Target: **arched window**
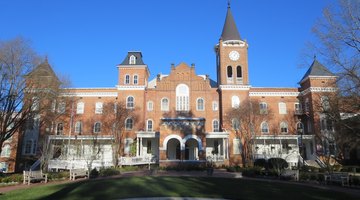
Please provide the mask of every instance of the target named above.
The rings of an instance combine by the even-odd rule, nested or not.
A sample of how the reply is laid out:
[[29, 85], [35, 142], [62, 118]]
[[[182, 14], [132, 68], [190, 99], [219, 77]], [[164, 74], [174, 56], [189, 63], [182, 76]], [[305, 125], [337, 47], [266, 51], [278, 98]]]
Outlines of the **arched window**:
[[1, 155], [1, 157], [10, 157], [11, 152], [11, 148], [10, 144], [5, 144], [4, 146], [3, 144]]
[[31, 154], [32, 151], [30, 150], [32, 150], [33, 142], [32, 140], [26, 140], [25, 145], [24, 153], [27, 154]]
[[130, 75], [125, 75], [125, 84], [130, 84]]
[[128, 96], [126, 100], [126, 108], [129, 109], [133, 109], [134, 107], [134, 97], [132, 96]]
[[232, 96], [231, 101], [232, 108], [239, 108], [240, 104], [240, 100], [238, 96]]
[[63, 123], [59, 123], [58, 122], [56, 131], [57, 135], [62, 135], [63, 133]]
[[261, 132], [264, 133], [269, 133], [269, 126], [267, 122], [262, 122], [261, 125]]
[[288, 133], [288, 124], [285, 122], [281, 122], [280, 125], [280, 129], [281, 133]]
[[213, 128], [213, 132], [219, 132], [219, 121], [215, 119], [216, 120], [213, 120], [212, 124]]
[[238, 119], [234, 118], [232, 120], [232, 128], [235, 130], [239, 130], [240, 128], [240, 123]]
[[153, 121], [151, 120], [147, 120], [147, 131], [151, 132], [152, 130], [153, 132]]
[[218, 102], [217, 101], [213, 101], [212, 103], [212, 107], [213, 111], [217, 111], [218, 109]]
[[96, 133], [100, 133], [101, 131], [101, 123], [99, 122], [95, 122], [93, 132]]
[[296, 124], [297, 132], [299, 134], [303, 134], [304, 132], [304, 127], [303, 123], [299, 122]]
[[75, 133], [80, 134], [82, 133], [82, 122], [81, 121], [77, 121], [75, 124]]
[[95, 114], [102, 114], [103, 110], [103, 102], [96, 102], [95, 107]]
[[287, 114], [287, 112], [286, 103], [282, 102], [280, 102], [278, 103], [279, 109], [279, 114]]
[[201, 111], [205, 110], [204, 99], [202, 98], [198, 98], [197, 101], [197, 110]]
[[260, 110], [260, 114], [267, 114], [267, 103], [264, 102], [260, 102], [259, 106]]
[[163, 98], [161, 101], [161, 110], [164, 111], [169, 111], [169, 100], [167, 98]]
[[128, 117], [125, 121], [125, 129], [128, 130], [132, 130], [133, 128], [133, 119], [129, 118]]
[[148, 101], [147, 104], [147, 109], [148, 111], [152, 111], [153, 109], [153, 102], [152, 101]]
[[84, 102], [79, 102], [77, 103], [76, 114], [83, 114], [84, 112]]
[[242, 78], [242, 67], [241, 66], [237, 66], [236, 70], [238, 71], [236, 71], [237, 75], [236, 77], [238, 78]]
[[228, 78], [232, 78], [233, 77], [232, 66], [228, 66], [227, 69], [227, 76]]
[[131, 55], [129, 59], [129, 64], [131, 65], [136, 64], [136, 57], [133, 55]]
[[138, 75], [134, 75], [133, 78], [133, 84], [136, 85], [138, 84]]
[[176, 88], [176, 110], [179, 111], [188, 111], [189, 109], [189, 87], [187, 85], [183, 84], [179, 84]]

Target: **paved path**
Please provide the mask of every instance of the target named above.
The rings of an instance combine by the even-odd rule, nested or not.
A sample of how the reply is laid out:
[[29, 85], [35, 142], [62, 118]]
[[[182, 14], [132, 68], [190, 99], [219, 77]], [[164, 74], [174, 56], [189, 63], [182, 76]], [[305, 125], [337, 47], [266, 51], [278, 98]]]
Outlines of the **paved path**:
[[[254, 178], [242, 177], [241, 173], [228, 172], [224, 170], [215, 170], [212, 177], [238, 178], [250, 180], [262, 181], [267, 182], [279, 182], [288, 184], [305, 185], [321, 189], [342, 192], [347, 193], [351, 195], [356, 196], [360, 198], [360, 188], [349, 188], [336, 186], [315, 184], [315, 183], [287, 181], [268, 179]], [[120, 175], [116, 176], [100, 178], [101, 179], [118, 178], [122, 177], [141, 176], [176, 176], [199, 177], [208, 177], [206, 173], [207, 172], [199, 171], [159, 171], [155, 173], [151, 173], [147, 170], [143, 170], [145, 171], [140, 171], [124, 172]], [[34, 183], [30, 185], [26, 185], [20, 184], [10, 186], [0, 187], [0, 194], [8, 192], [14, 190], [25, 188], [30, 188], [42, 185], [57, 184], [67, 183], [74, 182], [69, 180], [65, 180], [63, 181], [57, 181], [46, 183]], [[183, 199], [190, 200], [204, 200], [204, 198], [190, 198], [186, 197], [182, 198], [175, 198], [169, 197], [162, 199], [177, 200], [185, 200]], [[82, 181], [86, 179], [78, 179], [76, 181]], [[150, 198], [146, 198], [149, 200], [154, 200]]]

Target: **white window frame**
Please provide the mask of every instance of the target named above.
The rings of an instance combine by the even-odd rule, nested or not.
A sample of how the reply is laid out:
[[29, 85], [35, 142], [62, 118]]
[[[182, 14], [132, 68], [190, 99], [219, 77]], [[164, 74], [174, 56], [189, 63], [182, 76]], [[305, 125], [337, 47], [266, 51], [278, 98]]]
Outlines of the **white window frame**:
[[134, 75], [133, 76], [133, 83], [134, 85], [138, 85], [138, 80], [139, 82], [138, 77], [140, 77], [136, 74]]
[[189, 105], [189, 95], [190, 91], [188, 86], [186, 84], [180, 83], [182, 84], [178, 84], [176, 88], [176, 110], [179, 111], [189, 111], [190, 106]]
[[[63, 135], [64, 133], [64, 123], [63, 122], [59, 122], [58, 124], [57, 122], [56, 129], [56, 134], [59, 135]], [[60, 127], [59, 127], [61, 124], [61, 130], [59, 129]]]
[[212, 110], [214, 111], [218, 111], [218, 102], [217, 101], [213, 101], [212, 104]]
[[129, 83], [130, 85], [130, 76], [131, 75], [127, 74], [123, 77], [125, 77], [124, 82], [124, 84], [128, 85]]
[[212, 126], [213, 132], [219, 132], [220, 128], [219, 121], [216, 119], [215, 118], [212, 122]]
[[62, 113], [61, 114], [65, 113], [66, 109], [66, 103], [64, 102], [60, 102], [58, 105], [58, 113]]
[[78, 102], [77, 105], [76, 110], [76, 114], [84, 114], [84, 102]]
[[240, 122], [237, 118], [233, 118], [231, 121], [232, 127], [234, 130], [240, 130], [241, 126]]
[[260, 102], [259, 105], [260, 110], [260, 114], [267, 114], [268, 112], [268, 106], [266, 102]]
[[[166, 97], [165, 97], [161, 99], [161, 111], [169, 111], [170, 100]], [[167, 103], [164, 103], [164, 100], [167, 100]]]
[[294, 104], [294, 108], [295, 114], [301, 114], [302, 112], [302, 107], [300, 102], [295, 102]]
[[[134, 120], [131, 118], [126, 118], [125, 121], [125, 129], [128, 130], [132, 130], [134, 126]], [[129, 120], [131, 120], [131, 124], [130, 121]], [[129, 126], [130, 125], [132, 126]]]
[[93, 128], [93, 133], [101, 133], [101, 122], [95, 122]]
[[95, 114], [102, 114], [103, 112], [103, 102], [96, 102], [95, 105]]
[[1, 155], [1, 157], [10, 157], [11, 153], [11, 145], [9, 143], [5, 143], [2, 148]]
[[153, 120], [149, 119], [146, 121], [146, 131], [151, 132], [153, 131]]
[[[199, 111], [204, 111], [205, 109], [205, 102], [204, 98], [200, 97], [201, 98], [197, 98], [196, 103], [196, 110]], [[200, 102], [201, 101], [203, 102]]]
[[[280, 133], [285, 134], [287, 134], [289, 132], [288, 123], [283, 121], [283, 122], [280, 123]], [[283, 129], [286, 129], [286, 131], [283, 131]]]
[[286, 103], [282, 102], [279, 102], [278, 104], [279, 110], [279, 114], [287, 114], [287, 108]]
[[[134, 109], [135, 105], [135, 98], [132, 96], [127, 96], [126, 101], [126, 108], [129, 109]], [[132, 102], [128, 100], [130, 99], [128, 98], [132, 98]]]
[[240, 106], [240, 98], [237, 96], [235, 95], [231, 97], [231, 107], [234, 108], [239, 108]]
[[[262, 122], [260, 126], [261, 132], [262, 133], [268, 134], [269, 132], [269, 124], [265, 121], [263, 122]], [[265, 126], [266, 128], [267, 129], [264, 128]], [[267, 131], [264, 131], [265, 130]]]
[[153, 101], [148, 101], [147, 104], [147, 111], [153, 111], [154, 107]]
[[241, 154], [242, 150], [242, 144], [240, 139], [239, 138], [235, 138], [234, 140], [233, 138], [233, 154]]
[[135, 65], [136, 63], [136, 57], [133, 55], [132, 54], [129, 58], [129, 64], [131, 65]]
[[81, 134], [82, 132], [82, 122], [81, 121], [77, 121], [75, 124], [74, 131], [76, 134]]

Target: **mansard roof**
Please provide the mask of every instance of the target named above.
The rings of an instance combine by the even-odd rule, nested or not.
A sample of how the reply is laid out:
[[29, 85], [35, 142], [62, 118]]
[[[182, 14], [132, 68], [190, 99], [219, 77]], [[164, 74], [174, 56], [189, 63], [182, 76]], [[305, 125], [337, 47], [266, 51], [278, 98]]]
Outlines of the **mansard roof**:
[[314, 60], [310, 67], [305, 74], [301, 80], [300, 83], [304, 81], [309, 77], [318, 77], [325, 76], [323, 77], [336, 76], [333, 73], [328, 70], [328, 69], [315, 59]]
[[227, 13], [223, 29], [221, 36], [221, 38], [223, 41], [234, 40], [241, 40], [240, 35], [238, 30], [234, 19], [229, 4], [227, 11]]
[[[142, 53], [139, 51], [129, 51], [127, 55], [124, 59], [122, 63], [118, 65], [145, 65], [145, 63], [143, 61], [142, 57]], [[131, 56], [135, 56], [136, 60], [135, 64], [130, 64], [130, 58]]]

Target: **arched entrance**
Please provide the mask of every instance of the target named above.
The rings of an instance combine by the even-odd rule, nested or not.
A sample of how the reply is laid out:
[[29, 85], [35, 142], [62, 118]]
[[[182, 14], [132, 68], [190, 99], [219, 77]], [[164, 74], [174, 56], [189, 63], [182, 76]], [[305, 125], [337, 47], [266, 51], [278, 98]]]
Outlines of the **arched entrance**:
[[199, 150], [198, 145], [198, 141], [196, 139], [192, 138], [191, 138], [187, 140], [185, 144], [185, 160], [198, 160], [198, 152]]
[[174, 137], [167, 142], [167, 159], [172, 160], [180, 160], [181, 156], [180, 141]]

